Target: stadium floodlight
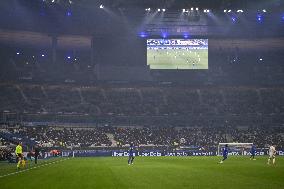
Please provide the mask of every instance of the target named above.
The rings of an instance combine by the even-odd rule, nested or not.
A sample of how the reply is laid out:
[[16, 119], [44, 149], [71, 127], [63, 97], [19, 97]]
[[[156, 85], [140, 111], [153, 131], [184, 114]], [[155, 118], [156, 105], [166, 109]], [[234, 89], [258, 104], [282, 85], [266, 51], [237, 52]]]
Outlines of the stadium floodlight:
[[188, 13], [189, 11], [189, 9], [183, 9], [183, 11], [182, 9], [183, 13]]
[[167, 9], [162, 9], [163, 12], [167, 11], [165, 10]]
[[258, 22], [262, 22], [263, 18], [262, 15], [258, 14], [257, 16], [257, 20]]
[[162, 32], [162, 36], [163, 38], [167, 38], [168, 34], [166, 32]]
[[189, 34], [188, 33], [184, 33], [183, 37], [186, 39], [188, 39], [189, 38]]
[[195, 8], [191, 7], [191, 11], [195, 10], [193, 9]]
[[198, 7], [194, 10], [198, 11], [200, 9]]
[[159, 8], [158, 11], [159, 12], [162, 10]]
[[66, 14], [66, 16], [71, 16], [73, 14], [69, 11], [67, 11]]
[[139, 36], [143, 38], [147, 37], [147, 33], [143, 32], [141, 32], [140, 31]]
[[102, 9], [104, 8], [104, 5], [102, 3], [99, 8]]
[[266, 13], [267, 12], [266, 9], [263, 9], [262, 12]]

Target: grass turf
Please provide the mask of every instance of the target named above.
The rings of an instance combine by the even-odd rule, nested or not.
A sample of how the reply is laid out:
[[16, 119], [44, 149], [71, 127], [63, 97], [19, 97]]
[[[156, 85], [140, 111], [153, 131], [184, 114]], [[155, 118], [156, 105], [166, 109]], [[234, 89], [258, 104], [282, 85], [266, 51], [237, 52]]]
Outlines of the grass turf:
[[208, 50], [200, 49], [187, 49], [189, 50], [181, 49], [161, 49], [157, 50], [153, 49], [147, 49], [147, 65], [150, 65], [150, 69], [208, 69]]
[[217, 164], [221, 157], [136, 157], [134, 165], [127, 165], [127, 157], [104, 157], [102, 158], [72, 158], [66, 161], [31, 170], [15, 175], [8, 176], [0, 179], [0, 189], [28, 188], [31, 189], [38, 188], [45, 189], [49, 188], [56, 189], [66, 188], [71, 189], [85, 188], [83, 189], [96, 188], [153, 188], [157, 189], [161, 188], [214, 188], [218, 189], [227, 188], [233, 189], [238, 188], [247, 189], [247, 188], [270, 189], [277, 189], [284, 188], [284, 157], [277, 157], [277, 166], [266, 166], [267, 157], [258, 157], [256, 161], [251, 161], [246, 157], [231, 157], [222, 164]]

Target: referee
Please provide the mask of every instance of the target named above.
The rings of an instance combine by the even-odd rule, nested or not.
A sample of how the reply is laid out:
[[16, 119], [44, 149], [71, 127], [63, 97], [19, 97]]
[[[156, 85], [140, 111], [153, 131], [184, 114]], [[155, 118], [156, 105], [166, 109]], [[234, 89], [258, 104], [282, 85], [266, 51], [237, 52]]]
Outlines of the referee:
[[22, 150], [22, 142], [19, 142], [19, 143], [16, 148], [15, 153], [17, 157], [17, 169], [19, 169], [21, 164], [22, 164], [23, 157]]

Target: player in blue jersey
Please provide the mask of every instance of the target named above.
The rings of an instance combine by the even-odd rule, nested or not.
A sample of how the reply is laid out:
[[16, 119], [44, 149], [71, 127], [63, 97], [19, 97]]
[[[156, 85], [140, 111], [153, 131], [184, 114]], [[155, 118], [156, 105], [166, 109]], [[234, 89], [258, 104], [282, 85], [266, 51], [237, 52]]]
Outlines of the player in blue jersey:
[[256, 160], [255, 157], [256, 149], [255, 145], [252, 145], [250, 152], [251, 153], [250, 160]]
[[228, 158], [228, 144], [226, 144], [225, 147], [224, 147], [222, 152], [223, 158], [219, 163], [223, 164], [222, 163]]
[[133, 143], [131, 143], [129, 148], [129, 152], [128, 150], [129, 153], [128, 164], [129, 165], [133, 164], [134, 158], [134, 147]]

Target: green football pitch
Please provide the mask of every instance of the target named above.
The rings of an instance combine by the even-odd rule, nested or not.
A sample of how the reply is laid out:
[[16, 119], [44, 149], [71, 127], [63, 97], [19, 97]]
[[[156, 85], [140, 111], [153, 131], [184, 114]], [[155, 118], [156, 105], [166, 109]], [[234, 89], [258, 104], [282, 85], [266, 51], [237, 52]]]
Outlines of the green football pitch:
[[147, 65], [150, 65], [150, 69], [183, 69], [181, 70], [188, 69], [208, 69], [208, 50], [202, 49], [147, 49]]
[[[246, 157], [231, 157], [222, 164], [217, 164], [221, 157], [137, 157], [133, 165], [127, 165], [127, 157], [78, 158], [70, 158], [62, 162], [60, 158], [53, 160], [45, 161], [41, 161], [38, 168], [30, 169], [26, 171], [4, 177], [0, 177], [0, 189], [17, 189], [21, 188], [26, 189], [61, 189], [65, 188], [70, 189], [78, 189], [117, 188], [132, 188], [176, 189], [185, 188], [200, 188], [233, 189], [237, 188], [244, 189], [252, 188], [263, 189], [284, 189], [284, 158], [277, 156], [277, 165], [273, 166], [266, 164], [267, 157], [257, 157], [256, 161], [250, 160]], [[1, 162], [0, 165], [0, 175], [4, 175], [10, 173], [14, 173], [16, 165]], [[60, 161], [56, 163], [50, 163], [50, 161]]]

